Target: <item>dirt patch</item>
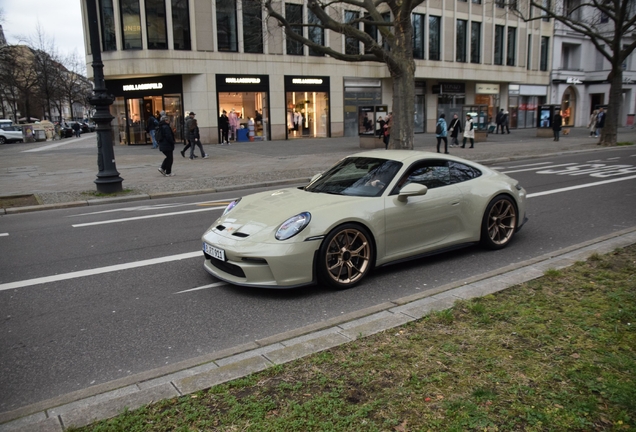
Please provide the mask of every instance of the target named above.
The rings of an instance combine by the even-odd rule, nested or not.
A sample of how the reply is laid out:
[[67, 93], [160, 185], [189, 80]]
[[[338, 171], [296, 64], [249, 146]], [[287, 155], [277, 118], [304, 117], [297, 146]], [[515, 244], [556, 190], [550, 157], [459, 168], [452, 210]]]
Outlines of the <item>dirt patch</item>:
[[34, 195], [16, 195], [14, 196], [0, 196], [0, 208], [8, 208], [30, 206], [38, 205], [40, 204], [37, 199]]

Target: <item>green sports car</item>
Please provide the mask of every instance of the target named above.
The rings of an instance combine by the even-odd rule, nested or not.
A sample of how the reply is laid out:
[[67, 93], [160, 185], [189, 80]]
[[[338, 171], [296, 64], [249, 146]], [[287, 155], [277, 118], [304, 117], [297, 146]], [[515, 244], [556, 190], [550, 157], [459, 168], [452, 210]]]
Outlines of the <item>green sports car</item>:
[[323, 173], [316, 176], [304, 187], [282, 189], [252, 194], [233, 201], [202, 237], [205, 269], [217, 278], [235, 285], [274, 288], [291, 288], [318, 282], [339, 289], [349, 288], [361, 282], [373, 268], [445, 251], [479, 242], [488, 249], [504, 248], [526, 221], [526, 192], [514, 179], [479, 164], [448, 155], [408, 150], [375, 150], [348, 156]]

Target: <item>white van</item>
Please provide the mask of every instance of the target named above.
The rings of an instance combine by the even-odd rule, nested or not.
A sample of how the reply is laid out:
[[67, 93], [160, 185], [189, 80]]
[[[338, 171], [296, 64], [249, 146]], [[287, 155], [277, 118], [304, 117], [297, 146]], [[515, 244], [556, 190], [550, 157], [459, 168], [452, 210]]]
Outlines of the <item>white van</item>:
[[13, 142], [23, 142], [24, 140], [22, 128], [18, 126], [13, 126], [12, 120], [8, 119], [0, 119], [0, 144], [3, 144]]

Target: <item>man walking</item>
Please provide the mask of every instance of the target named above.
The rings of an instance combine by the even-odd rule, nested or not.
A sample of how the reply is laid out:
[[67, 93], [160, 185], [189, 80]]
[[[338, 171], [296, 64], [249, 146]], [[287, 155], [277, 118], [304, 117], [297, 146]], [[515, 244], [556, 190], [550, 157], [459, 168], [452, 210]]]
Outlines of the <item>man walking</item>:
[[602, 128], [604, 127], [605, 119], [606, 115], [603, 107], [600, 107], [599, 110], [596, 123], [596, 137], [600, 137], [600, 136], [602, 132]]
[[496, 134], [500, 133], [499, 132], [500, 127], [503, 135], [504, 132], [503, 129], [503, 123], [504, 109], [502, 109], [497, 113], [496, 118]]
[[169, 177], [173, 176], [172, 172], [173, 158], [173, 153], [175, 146], [175, 141], [173, 132], [169, 122], [169, 117], [163, 116], [161, 119], [158, 129], [159, 133], [159, 139], [158, 139], [160, 151], [166, 156], [161, 166], [158, 170], [163, 176]]
[[554, 137], [554, 141], [559, 141], [559, 134], [562, 128], [563, 119], [560, 113], [560, 110], [556, 110], [556, 112], [553, 118], [552, 125], [553, 133]]
[[189, 137], [190, 125], [196, 114], [194, 112], [190, 112], [187, 118], [186, 117], [185, 128], [185, 135], [184, 139], [187, 143], [187, 144], [180, 153], [185, 159], [185, 153], [189, 148], [194, 147], [194, 145], [192, 141], [191, 141]]
[[151, 138], [152, 145], [152, 149], [156, 149], [158, 148], [158, 144], [156, 138], [156, 129], [159, 125], [158, 120], [151, 114], [150, 114], [147, 121], [147, 125], [146, 130], [149, 134]]
[[502, 118], [502, 135], [504, 132], [504, 127], [508, 135], [509, 133], [510, 135], [509, 124], [509, 112], [507, 111], [505, 111]]

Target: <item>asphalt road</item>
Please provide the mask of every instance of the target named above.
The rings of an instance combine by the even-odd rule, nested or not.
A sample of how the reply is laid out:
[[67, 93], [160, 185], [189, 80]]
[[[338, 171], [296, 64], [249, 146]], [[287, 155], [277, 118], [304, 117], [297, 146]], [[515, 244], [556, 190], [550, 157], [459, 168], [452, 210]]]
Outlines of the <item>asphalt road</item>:
[[80, 389], [167, 365], [304, 326], [521, 261], [636, 225], [636, 151], [631, 148], [616, 148], [594, 152], [512, 162], [496, 167], [520, 181], [529, 193], [528, 216], [530, 220], [507, 249], [491, 252], [475, 247], [380, 269], [361, 285], [351, 290], [335, 292], [320, 286], [281, 291], [239, 288], [218, 282], [202, 269], [200, 236], [238, 192], [118, 204], [11, 215], [0, 218], [0, 314], [2, 325], [0, 336], [0, 413]]

